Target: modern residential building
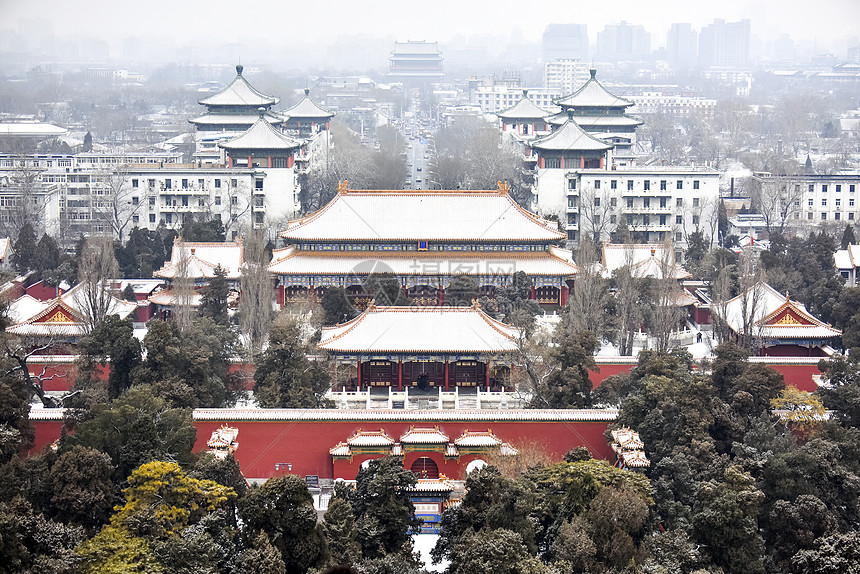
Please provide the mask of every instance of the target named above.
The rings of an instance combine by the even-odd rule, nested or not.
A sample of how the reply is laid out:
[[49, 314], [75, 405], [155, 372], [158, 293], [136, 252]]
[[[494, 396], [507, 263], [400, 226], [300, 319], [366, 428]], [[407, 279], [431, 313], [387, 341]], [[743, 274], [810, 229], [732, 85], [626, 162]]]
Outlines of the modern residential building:
[[737, 22], [727, 22], [722, 19], [715, 19], [713, 23], [703, 28], [699, 34], [698, 62], [701, 67], [734, 68], [746, 68], [749, 64], [750, 36], [750, 19], [744, 19]]
[[[860, 218], [860, 171], [846, 171], [833, 174], [774, 175], [766, 172], [756, 172], [753, 177], [753, 184], [764, 197], [762, 214], [772, 225], [780, 225], [784, 216], [784, 225], [790, 232], [792, 228], [808, 230], [810, 225], [838, 225], [855, 224]], [[766, 205], [772, 206], [769, 210]]]
[[547, 26], [542, 37], [542, 59], [544, 63], [556, 60], [583, 60], [588, 57], [589, 41], [586, 24], [564, 24], [554, 23]]
[[543, 86], [548, 89], [557, 91], [563, 94], [573, 93], [577, 88], [585, 83], [589, 77], [589, 66], [586, 62], [576, 59], [557, 59], [549, 61], [545, 61], [543, 72]]
[[697, 64], [698, 43], [698, 34], [689, 23], [673, 23], [667, 33], [666, 51], [669, 65], [676, 69], [691, 69]]
[[[477, 86], [470, 92], [470, 102], [479, 106], [483, 112], [495, 114], [513, 107], [523, 98], [523, 88], [503, 85], [493, 85], [491, 86]], [[565, 94], [561, 90], [553, 88], [532, 87], [527, 89], [529, 100], [538, 107], [547, 110], [558, 110], [553, 101]]]
[[716, 109], [717, 100], [703, 97], [671, 94], [660, 91], [644, 91], [640, 94], [625, 96], [635, 104], [630, 110], [633, 114], [660, 114], [669, 116], [676, 119], [698, 117], [706, 120], [713, 119]]
[[627, 61], [638, 61], [647, 60], [651, 55], [651, 44], [650, 35], [642, 25], [629, 25], [626, 21], [622, 21], [618, 24], [608, 25], [597, 36], [597, 52], [595, 56], [597, 60], [610, 62]]

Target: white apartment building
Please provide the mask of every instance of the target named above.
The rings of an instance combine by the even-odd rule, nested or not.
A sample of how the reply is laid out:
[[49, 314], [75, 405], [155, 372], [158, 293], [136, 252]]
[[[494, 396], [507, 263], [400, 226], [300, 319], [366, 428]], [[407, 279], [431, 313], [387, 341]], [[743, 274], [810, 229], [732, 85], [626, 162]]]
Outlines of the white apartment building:
[[679, 118], [697, 116], [707, 119], [714, 117], [717, 101], [713, 99], [692, 96], [674, 95], [665, 94], [659, 91], [647, 91], [639, 95], [625, 96], [635, 104], [629, 112], [633, 114], [664, 114]]
[[671, 240], [680, 248], [684, 248], [691, 233], [702, 230], [707, 240], [716, 241], [718, 230], [717, 222], [719, 199], [719, 171], [695, 167], [661, 167], [632, 167], [619, 170], [536, 168], [534, 191], [535, 208], [541, 215], [558, 217], [560, 224], [567, 232], [569, 244], [576, 245], [585, 234], [599, 241], [607, 240], [623, 217], [637, 241], [653, 243]]
[[572, 93], [589, 79], [589, 65], [580, 60], [574, 59], [559, 59], [544, 63], [543, 78], [543, 84], [545, 88], [555, 90], [562, 94], [568, 94]]
[[[761, 172], [755, 174], [753, 184], [766, 196], [775, 196], [782, 202], [792, 203], [789, 209], [785, 210], [787, 217], [787, 226], [795, 232], [802, 232], [821, 225], [854, 225], [860, 218], [860, 171], [848, 171], [829, 175], [810, 174], [791, 176], [776, 176], [769, 173]], [[762, 202], [764, 211], [768, 202], [765, 198]], [[775, 214], [763, 214], [772, 218]]]
[[[471, 95], [471, 103], [478, 105], [484, 113], [495, 113], [512, 107], [523, 98], [523, 88], [498, 85], [496, 86], [478, 86]], [[537, 107], [547, 110], [558, 110], [553, 101], [565, 93], [558, 89], [548, 88], [528, 88], [528, 97]]]

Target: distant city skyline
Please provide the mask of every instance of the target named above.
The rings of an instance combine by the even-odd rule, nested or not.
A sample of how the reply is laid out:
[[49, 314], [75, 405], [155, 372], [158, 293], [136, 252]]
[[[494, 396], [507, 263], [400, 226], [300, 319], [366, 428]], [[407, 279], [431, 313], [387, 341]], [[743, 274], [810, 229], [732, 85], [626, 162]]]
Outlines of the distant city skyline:
[[331, 43], [339, 36], [360, 35], [394, 36], [398, 39], [449, 41], [459, 36], [514, 35], [528, 41], [539, 42], [546, 26], [552, 23], [587, 24], [591, 44], [604, 26], [622, 22], [644, 26], [652, 35], [654, 47], [665, 46], [666, 34], [672, 23], [691, 23], [697, 30], [718, 18], [730, 21], [748, 18], [752, 21], [752, 33], [766, 41], [776, 40], [781, 34], [789, 34], [799, 41], [827, 43], [832, 39], [860, 38], [860, 3], [855, 0], [820, 0], [812, 10], [807, 2], [785, 0], [775, 9], [772, 0], [725, 0], [717, 3], [664, 0], [654, 3], [626, 0], [614, 0], [610, 9], [592, 4], [587, 11], [572, 11], [570, 2], [558, 0], [531, 2], [502, 0], [492, 3], [469, 3], [441, 0], [424, 10], [414, 3], [407, 4], [394, 0], [373, 0], [361, 3], [322, 1], [290, 4], [261, 0], [246, 8], [225, 0], [212, 0], [206, 3], [153, 0], [141, 5], [119, 5], [109, 0], [88, 0], [72, 3], [56, 0], [45, 0], [35, 3], [24, 0], [5, 0], [0, 18], [0, 29], [16, 29], [20, 19], [52, 21], [54, 34], [94, 35], [114, 42], [125, 36], [168, 36], [178, 40], [203, 41], [214, 36], [233, 42], [260, 39], [276, 44], [293, 41]]

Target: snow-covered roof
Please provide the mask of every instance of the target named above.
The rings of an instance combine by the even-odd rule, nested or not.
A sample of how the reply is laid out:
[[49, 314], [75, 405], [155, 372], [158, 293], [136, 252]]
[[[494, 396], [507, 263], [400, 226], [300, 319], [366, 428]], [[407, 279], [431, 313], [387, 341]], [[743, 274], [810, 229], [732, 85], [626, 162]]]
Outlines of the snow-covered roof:
[[67, 129], [50, 124], [41, 122], [33, 118], [29, 118], [18, 121], [4, 121], [0, 120], [0, 137], [39, 137], [44, 138], [61, 136], [68, 133]]
[[533, 149], [552, 151], [605, 151], [613, 148], [613, 146], [595, 137], [584, 130], [570, 117], [563, 125], [557, 128], [548, 135], [536, 138], [529, 144]]
[[[179, 305], [179, 295], [175, 290], [169, 289], [160, 291], [151, 296], [147, 299], [150, 303], [161, 306], [170, 307]], [[202, 294], [198, 292], [194, 291], [187, 298], [186, 304], [192, 307], [199, 307], [202, 302]]]
[[442, 476], [437, 479], [428, 479], [420, 478], [416, 480], [416, 484], [408, 490], [414, 492], [453, 492], [456, 488], [454, 483], [446, 477]]
[[347, 439], [346, 443], [351, 447], [356, 446], [360, 447], [364, 446], [368, 447], [373, 446], [392, 446], [395, 442], [384, 430], [374, 431], [362, 431], [360, 428], [354, 435]]
[[282, 275], [357, 275], [385, 269], [401, 277], [439, 275], [509, 276], [521, 270], [530, 276], [571, 276], [577, 273], [571, 251], [551, 246], [548, 251], [515, 253], [501, 252], [482, 252], [479, 257], [473, 253], [439, 252], [411, 252], [407, 253], [375, 252], [340, 252], [302, 251], [293, 246], [273, 251], [273, 260], [269, 267], [271, 273]]
[[790, 299], [788, 294], [782, 295], [765, 282], [759, 282], [725, 304], [724, 310], [717, 305], [712, 306], [712, 312], [722, 316], [729, 327], [737, 333], [742, 333], [744, 329], [744, 315], [753, 325], [752, 335], [768, 341], [807, 339], [828, 339], [841, 335], [841, 331], [811, 315], [801, 303]]
[[323, 208], [302, 218], [288, 222], [288, 228], [280, 233], [281, 238], [293, 241], [311, 240], [356, 241], [446, 241], [505, 242], [527, 241], [550, 242], [564, 237], [557, 224], [544, 220], [520, 207], [508, 194], [506, 184], [500, 182], [499, 189], [462, 191], [446, 190], [349, 190], [346, 181], [339, 186], [337, 195]]
[[527, 91], [524, 90], [522, 98], [513, 106], [496, 114], [498, 118], [507, 119], [543, 119], [551, 113], [542, 109], [532, 102], [527, 96]]
[[438, 427], [430, 428], [418, 428], [412, 427], [400, 437], [400, 442], [404, 444], [447, 444], [450, 438], [445, 434], [441, 432]]
[[836, 268], [840, 270], [853, 269], [860, 266], [860, 245], [848, 244], [845, 249], [839, 250], [834, 254], [835, 264]]
[[[6, 329], [8, 333], [24, 336], [48, 336], [74, 337], [83, 336], [87, 331], [84, 309], [86, 304], [86, 291], [84, 283], [80, 283], [55, 299], [43, 302], [26, 295], [11, 303], [10, 314], [17, 322]], [[107, 315], [117, 314], [123, 320], [136, 310], [137, 304], [109, 295]]]
[[635, 117], [624, 115], [599, 115], [597, 116], [570, 114], [564, 111], [546, 118], [547, 123], [554, 125], [561, 125], [571, 118], [581, 127], [587, 131], [591, 128], [620, 127], [635, 127], [643, 124], [643, 121]]
[[[239, 126], [250, 126], [260, 119], [260, 114], [255, 110], [246, 114], [227, 114], [207, 113], [188, 121], [191, 123], [201, 126], [218, 126], [222, 125]], [[262, 116], [271, 124], [278, 124], [285, 120], [281, 117], [268, 112]]]
[[302, 142], [279, 131], [264, 117], [259, 117], [250, 128], [241, 134], [227, 141], [217, 144], [222, 148], [229, 150], [289, 150], [301, 147]]
[[358, 353], [369, 354], [390, 352], [403, 353], [499, 353], [516, 351], [519, 333], [517, 329], [491, 318], [475, 304], [471, 307], [431, 307], [377, 306], [372, 303], [361, 315], [346, 323], [323, 328], [318, 347], [324, 350], [345, 353]]
[[579, 89], [572, 94], [563, 97], [555, 101], [556, 104], [566, 108], [569, 107], [577, 108], [592, 107], [616, 107], [625, 108], [634, 105], [634, 102], [616, 96], [609, 92], [600, 82], [596, 80], [596, 70], [592, 68], [590, 79]]
[[256, 108], [262, 106], [267, 107], [278, 103], [279, 99], [275, 97], [266, 95], [260, 92], [251, 86], [242, 74], [243, 70], [243, 65], [236, 65], [237, 77], [222, 91], [209, 97], [199, 100], [198, 104], [209, 106], [247, 106]]
[[620, 244], [602, 243], [601, 260], [604, 276], [609, 277], [616, 270], [626, 265], [631, 265], [631, 273], [634, 277], [643, 278], [647, 277], [658, 278], [663, 278], [665, 269], [671, 270], [672, 279], [681, 279], [690, 277], [689, 273], [680, 266], [676, 264], [674, 250], [662, 244]]
[[237, 280], [240, 276], [240, 270], [244, 260], [242, 242], [185, 242], [178, 239], [174, 243], [171, 255], [171, 260], [153, 274], [153, 276], [173, 279], [178, 275], [180, 264], [184, 256], [187, 264], [185, 274], [189, 279], [212, 279], [215, 275], [215, 269], [220, 265], [225, 271], [227, 280]]
[[310, 99], [309, 94], [309, 90], [305, 88], [305, 97], [294, 106], [283, 112], [284, 115], [291, 119], [302, 119], [306, 118], [311, 119], [329, 119], [334, 117], [335, 113], [331, 111], [321, 107]]
[[4, 238], [0, 238], [0, 262], [5, 262], [9, 253], [11, 245], [11, 240], [8, 236]]
[[499, 446], [504, 442], [497, 437], [489, 430], [485, 432], [465, 430], [458, 438], [452, 442], [459, 447], [492, 447]]

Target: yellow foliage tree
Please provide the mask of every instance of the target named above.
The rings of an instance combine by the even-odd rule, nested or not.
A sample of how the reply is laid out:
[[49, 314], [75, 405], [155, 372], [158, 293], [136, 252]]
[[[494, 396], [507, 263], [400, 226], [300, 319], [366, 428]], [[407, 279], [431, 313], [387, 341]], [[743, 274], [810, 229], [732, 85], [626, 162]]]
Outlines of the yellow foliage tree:
[[816, 423], [826, 420], [827, 414], [823, 404], [817, 396], [790, 386], [787, 386], [778, 396], [770, 401], [770, 405], [774, 412], [783, 422], [790, 423], [803, 427], [807, 427]]

